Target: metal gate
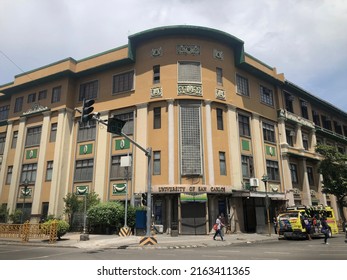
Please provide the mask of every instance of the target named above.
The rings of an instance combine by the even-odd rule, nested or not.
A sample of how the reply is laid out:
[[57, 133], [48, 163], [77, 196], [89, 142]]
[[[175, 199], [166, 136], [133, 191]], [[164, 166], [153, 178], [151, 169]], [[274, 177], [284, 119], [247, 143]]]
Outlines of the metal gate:
[[185, 202], [181, 204], [181, 234], [192, 235], [202, 235], [207, 234], [206, 229], [206, 202]]

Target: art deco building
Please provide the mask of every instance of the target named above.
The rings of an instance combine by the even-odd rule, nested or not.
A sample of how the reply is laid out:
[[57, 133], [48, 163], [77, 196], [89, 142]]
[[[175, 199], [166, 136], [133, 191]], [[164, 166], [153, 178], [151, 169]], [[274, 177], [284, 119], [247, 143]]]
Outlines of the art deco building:
[[[63, 198], [69, 193], [95, 191], [103, 201], [125, 200], [126, 184], [130, 203], [137, 205], [141, 204], [141, 194], [147, 191], [147, 158], [144, 152], [124, 137], [109, 133], [105, 125], [94, 121], [85, 124], [80, 122], [80, 114], [75, 108], [81, 109], [83, 99], [95, 99], [94, 109], [105, 122], [112, 116], [127, 121], [122, 131], [142, 147], [152, 149], [151, 191], [153, 196], [152, 212], [154, 223], [163, 226], [164, 232], [170, 232], [172, 225], [178, 225], [180, 234], [206, 234], [210, 231], [217, 215], [223, 213], [227, 218], [231, 231], [266, 232], [265, 196], [269, 197], [271, 219], [283, 207], [293, 204], [331, 204], [336, 210], [335, 199], [322, 194], [320, 176], [317, 171], [319, 158], [313, 149], [318, 141], [335, 145], [345, 154], [347, 135], [347, 114], [286, 80], [283, 75], [245, 52], [243, 41], [219, 30], [193, 26], [171, 26], [149, 30], [129, 36], [127, 45], [79, 61], [69, 58], [16, 76], [13, 82], [0, 86], [0, 148], [1, 160], [0, 183], [0, 204], [6, 204], [10, 212], [23, 207], [28, 218], [35, 221], [48, 215], [62, 216], [64, 208]], [[123, 156], [132, 157], [132, 166], [127, 168], [120, 165]], [[266, 186], [262, 180], [265, 174], [268, 178]]]

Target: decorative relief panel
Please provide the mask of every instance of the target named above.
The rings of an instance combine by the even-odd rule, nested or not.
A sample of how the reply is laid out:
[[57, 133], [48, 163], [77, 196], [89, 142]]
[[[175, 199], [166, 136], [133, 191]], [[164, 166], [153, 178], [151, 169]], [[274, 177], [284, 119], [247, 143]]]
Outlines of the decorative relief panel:
[[195, 96], [199, 96], [199, 97], [203, 95], [202, 92], [202, 87], [201, 85], [187, 84], [179, 84], [178, 87], [178, 95], [186, 95]]
[[216, 88], [215, 93], [215, 97], [218, 99], [222, 100], [226, 100], [226, 94], [225, 90], [219, 89]]
[[160, 48], [152, 48], [151, 53], [152, 57], [155, 57], [162, 56], [162, 47], [158, 47]]
[[163, 96], [163, 92], [161, 87], [154, 87], [156, 88], [151, 88], [150, 96], [151, 98], [155, 98], [162, 97]]
[[177, 44], [176, 49], [177, 54], [182, 55], [200, 55], [200, 46], [194, 45], [178, 45]]
[[214, 49], [213, 52], [213, 57], [216, 59], [222, 60], [224, 59], [224, 55], [223, 51], [221, 51]]

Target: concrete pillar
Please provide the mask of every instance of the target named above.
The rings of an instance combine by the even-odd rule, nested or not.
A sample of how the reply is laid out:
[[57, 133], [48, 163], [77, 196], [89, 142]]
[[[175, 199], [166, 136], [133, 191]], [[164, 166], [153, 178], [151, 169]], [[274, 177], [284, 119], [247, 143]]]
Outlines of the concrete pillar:
[[287, 155], [282, 155], [283, 173], [284, 178], [283, 179], [285, 195], [287, 202], [288, 206], [291, 206], [295, 204], [294, 199], [293, 187], [292, 183], [290, 167], [289, 156]]
[[295, 146], [297, 149], [301, 149], [304, 150], [303, 143], [302, 133], [301, 126], [302, 126], [301, 124], [297, 124], [296, 127], [295, 135], [296, 137]]
[[[174, 120], [174, 101], [175, 100], [171, 99], [167, 101], [168, 103], [168, 181], [169, 185], [173, 185], [175, 182], [174, 178], [175, 170], [175, 142], [174, 129], [175, 125]], [[171, 227], [171, 222], [170, 225]]]
[[306, 159], [302, 159], [302, 163], [303, 179], [302, 187], [303, 185], [302, 196], [302, 204], [305, 205], [310, 205], [312, 204], [312, 200], [311, 198], [309, 182], [308, 177], [307, 170]]
[[166, 205], [166, 228], [167, 226], [166, 232], [167, 234], [171, 234], [172, 215], [172, 197], [170, 195], [166, 195], [165, 199]]
[[2, 195], [3, 188], [4, 186], [6, 181], [7, 173], [6, 174], [7, 161], [9, 150], [10, 149], [13, 135], [13, 123], [12, 121], [8, 121], [7, 129], [6, 134], [6, 140], [4, 148], [4, 151], [2, 156], [2, 160], [0, 174], [0, 198]]
[[208, 171], [208, 182], [212, 187], [215, 183], [214, 176], [214, 169], [213, 148], [213, 142], [211, 118], [211, 101], [209, 100], [205, 100], [205, 107], [206, 123], [205, 127], [206, 133], [207, 151]]

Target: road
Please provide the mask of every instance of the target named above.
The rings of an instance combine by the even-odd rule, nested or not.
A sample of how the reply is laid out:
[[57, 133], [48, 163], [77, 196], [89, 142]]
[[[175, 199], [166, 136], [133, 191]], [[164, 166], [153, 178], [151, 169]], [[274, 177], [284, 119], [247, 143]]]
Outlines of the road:
[[329, 240], [329, 245], [323, 244], [323, 239], [315, 239], [311, 241], [305, 240], [298, 241], [288, 240], [277, 240], [259, 243], [229, 245], [224, 247], [206, 247], [183, 249], [115, 249], [110, 248], [90, 249], [68, 248], [41, 246], [35, 247], [15, 244], [5, 245], [0, 245], [0, 260], [181, 260], [179, 259], [187, 260], [347, 260], [347, 244], [343, 235], [339, 235]]

